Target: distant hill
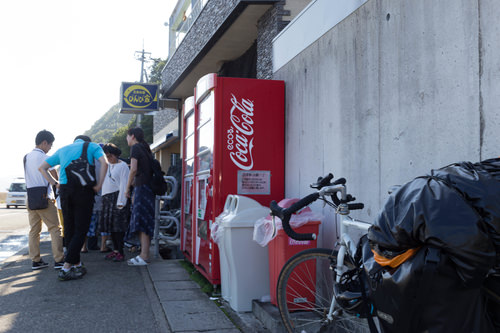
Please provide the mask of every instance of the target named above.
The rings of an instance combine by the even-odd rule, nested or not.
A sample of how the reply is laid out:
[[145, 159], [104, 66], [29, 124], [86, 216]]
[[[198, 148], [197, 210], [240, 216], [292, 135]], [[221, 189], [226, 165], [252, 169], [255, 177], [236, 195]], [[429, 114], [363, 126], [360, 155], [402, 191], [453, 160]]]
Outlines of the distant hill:
[[109, 109], [100, 119], [96, 121], [90, 129], [84, 133], [91, 138], [93, 142], [100, 143], [107, 143], [119, 128], [127, 125], [134, 115], [130, 114], [123, 114], [119, 113], [119, 104], [116, 104]]

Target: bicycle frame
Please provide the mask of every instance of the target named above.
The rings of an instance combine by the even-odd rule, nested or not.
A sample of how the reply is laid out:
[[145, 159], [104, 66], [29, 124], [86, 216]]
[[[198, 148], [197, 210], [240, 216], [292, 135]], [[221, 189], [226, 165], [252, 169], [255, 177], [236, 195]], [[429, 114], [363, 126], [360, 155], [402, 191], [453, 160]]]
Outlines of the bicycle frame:
[[[310, 194], [301, 199], [288, 208], [279, 207], [276, 201], [270, 202], [271, 214], [278, 217], [282, 220], [283, 227], [288, 236], [297, 240], [311, 240], [316, 239], [316, 235], [308, 233], [299, 234], [292, 229], [289, 223], [291, 215], [315, 201], [320, 199], [334, 209], [339, 218], [340, 231], [339, 240], [333, 247], [326, 247], [332, 249], [338, 247], [335, 267], [330, 266], [331, 269], [335, 270], [335, 284], [342, 284], [341, 277], [350, 269], [345, 257], [347, 256], [353, 264], [359, 264], [354, 262], [355, 253], [357, 249], [357, 244], [352, 239], [361, 239], [361, 237], [351, 237], [350, 232], [356, 233], [361, 236], [367, 233], [371, 224], [366, 222], [356, 220], [349, 216], [350, 210], [361, 209], [365, 206], [361, 203], [349, 203], [356, 199], [348, 194], [345, 185], [346, 181], [344, 178], [340, 178], [331, 183], [333, 175], [329, 174], [323, 178], [318, 178], [318, 182], [310, 186], [318, 190]], [[329, 322], [334, 322], [335, 318], [340, 317], [340, 311], [343, 307], [339, 305], [339, 311], [335, 310], [337, 295], [332, 295], [329, 306], [328, 313], [323, 313], [325, 319]], [[340, 198], [337, 196], [340, 191]], [[331, 200], [327, 199], [330, 195]]]
[[[366, 234], [371, 224], [367, 222], [356, 220], [349, 216], [350, 211], [347, 203], [345, 203], [347, 198], [346, 185], [336, 185], [334, 186], [329, 186], [322, 188], [319, 192], [324, 201], [334, 208], [336, 208], [336, 213], [339, 217], [340, 231], [340, 237], [339, 248], [337, 258], [337, 262], [335, 270], [336, 272], [336, 282], [339, 283], [341, 276], [348, 269], [344, 264], [346, 253], [353, 258], [356, 251], [356, 244], [348, 233], [348, 228], [358, 229], [361, 233]], [[336, 191], [341, 193], [341, 202], [337, 207], [324, 198], [327, 195], [336, 195]], [[331, 303], [329, 311], [327, 315], [328, 320], [334, 320], [335, 297], [333, 297]]]

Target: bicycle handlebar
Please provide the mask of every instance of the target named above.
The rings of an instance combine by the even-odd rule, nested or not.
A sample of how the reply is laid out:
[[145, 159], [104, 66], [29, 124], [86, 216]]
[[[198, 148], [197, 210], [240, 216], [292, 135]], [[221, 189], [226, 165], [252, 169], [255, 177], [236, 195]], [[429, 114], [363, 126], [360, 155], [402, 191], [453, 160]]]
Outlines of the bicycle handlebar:
[[330, 173], [324, 177], [318, 177], [317, 182], [315, 183], [310, 185], [311, 188], [321, 189], [321, 188], [330, 184], [331, 179], [333, 179], [333, 174]]
[[360, 210], [364, 208], [364, 204], [362, 203], [355, 203], [353, 204], [349, 204], [347, 205], [349, 210]]
[[[360, 203], [347, 204], [350, 201], [354, 201], [355, 198], [345, 193], [345, 188], [346, 178], [340, 178], [332, 183], [329, 183], [333, 177], [331, 173], [324, 177], [319, 177], [316, 183], [310, 185], [311, 187], [319, 190], [319, 191], [308, 195], [295, 203], [288, 208], [281, 208], [274, 199], [270, 204], [271, 215], [279, 217], [282, 221], [283, 228], [287, 235], [296, 240], [315, 240], [317, 236], [313, 233], [298, 233], [293, 230], [290, 225], [290, 221], [291, 215], [315, 201], [321, 196], [330, 193], [333, 202], [338, 206], [346, 203], [348, 210], [358, 210], [364, 208], [364, 204]], [[342, 199], [337, 198], [337, 191], [340, 191], [342, 195]], [[324, 187], [329, 186], [329, 189]]]
[[289, 223], [292, 214], [304, 207], [305, 207], [319, 198], [319, 193], [315, 192], [303, 198], [288, 208], [283, 208], [278, 205], [276, 201], [273, 200], [270, 205], [271, 210], [271, 214], [278, 217], [282, 220], [282, 224], [283, 228], [287, 235], [296, 240], [315, 240], [317, 236], [313, 233], [308, 233], [300, 234], [294, 231], [291, 227]]

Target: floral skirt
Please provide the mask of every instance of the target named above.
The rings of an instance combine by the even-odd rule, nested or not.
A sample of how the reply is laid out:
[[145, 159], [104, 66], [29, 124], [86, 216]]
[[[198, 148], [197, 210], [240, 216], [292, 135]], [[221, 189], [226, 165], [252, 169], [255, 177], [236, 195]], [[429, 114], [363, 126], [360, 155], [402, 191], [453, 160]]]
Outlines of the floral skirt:
[[115, 232], [126, 232], [128, 228], [129, 224], [130, 216], [130, 207], [128, 202], [126, 206], [121, 209], [117, 208], [116, 204], [119, 192], [117, 191], [102, 196], [102, 209], [100, 213], [101, 215], [99, 221], [99, 231], [104, 233]]
[[132, 239], [134, 235], [140, 232], [144, 232], [152, 238], [154, 234], [155, 218], [154, 214], [155, 204], [155, 196], [150, 187], [146, 185], [142, 185], [134, 189], [132, 209], [130, 223], [126, 239]]

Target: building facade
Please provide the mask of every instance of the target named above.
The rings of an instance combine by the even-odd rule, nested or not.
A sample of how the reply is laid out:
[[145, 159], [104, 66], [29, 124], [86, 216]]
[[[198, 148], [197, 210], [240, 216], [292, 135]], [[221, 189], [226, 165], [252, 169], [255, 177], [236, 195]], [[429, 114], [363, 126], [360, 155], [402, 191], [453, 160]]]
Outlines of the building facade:
[[273, 76], [272, 53], [272, 40], [311, 0], [179, 0], [168, 22], [169, 30], [169, 57], [162, 73], [161, 96], [161, 110], [154, 116], [154, 141], [151, 147], [160, 161], [164, 170], [168, 170], [172, 162], [172, 156], [178, 156], [182, 151], [180, 140], [182, 115], [182, 106], [187, 97], [192, 96], [197, 80], [208, 73], [216, 73], [220, 76], [269, 79]]
[[[286, 89], [286, 154], [285, 189], [287, 197], [299, 197], [309, 193], [308, 183], [329, 172], [347, 178], [350, 192], [366, 204], [366, 208], [357, 216], [368, 221], [375, 218], [387, 196], [387, 190], [391, 185], [404, 183], [435, 168], [460, 160], [476, 161], [499, 155], [496, 145], [500, 140], [496, 125], [500, 122], [500, 109], [495, 101], [500, 94], [499, 75], [500, 31], [494, 21], [500, 10], [492, 0], [468, 1], [441, 1], [438, 6], [432, 1], [360, 0], [341, 2], [325, 0], [301, 1], [275, 1], [200, 0], [196, 1], [179, 1], [170, 21], [172, 47], [170, 56], [162, 75], [162, 93], [164, 98], [170, 98], [179, 118], [183, 100], [192, 95], [197, 79], [213, 71], [221, 75], [285, 80]], [[323, 234], [329, 234], [335, 224], [329, 211], [324, 211], [327, 217]], [[155, 120], [155, 134], [160, 133], [167, 125], [161, 113]], [[312, 205], [315, 210], [322, 211], [321, 207]]]
[[[286, 160], [285, 191], [287, 197], [299, 197], [309, 193], [308, 184], [318, 176], [331, 172], [337, 176], [347, 178], [349, 192], [366, 204], [363, 211], [355, 212], [355, 216], [371, 222], [376, 217], [388, 196], [387, 190], [393, 185], [402, 184], [433, 169], [463, 160], [475, 162], [498, 156], [500, 108], [497, 102], [500, 91], [499, 76], [500, 30], [494, 20], [500, 10], [493, 0], [467, 1], [442, 1], [437, 4], [431, 1], [362, 0], [351, 2], [349, 9], [338, 2], [318, 0], [312, 3], [273, 40], [274, 63], [273, 78], [284, 80], [286, 88]], [[323, 234], [330, 235], [333, 228], [331, 212], [324, 210], [327, 220]], [[343, 14], [334, 18], [330, 13]], [[316, 204], [315, 209], [321, 212], [322, 208]]]

